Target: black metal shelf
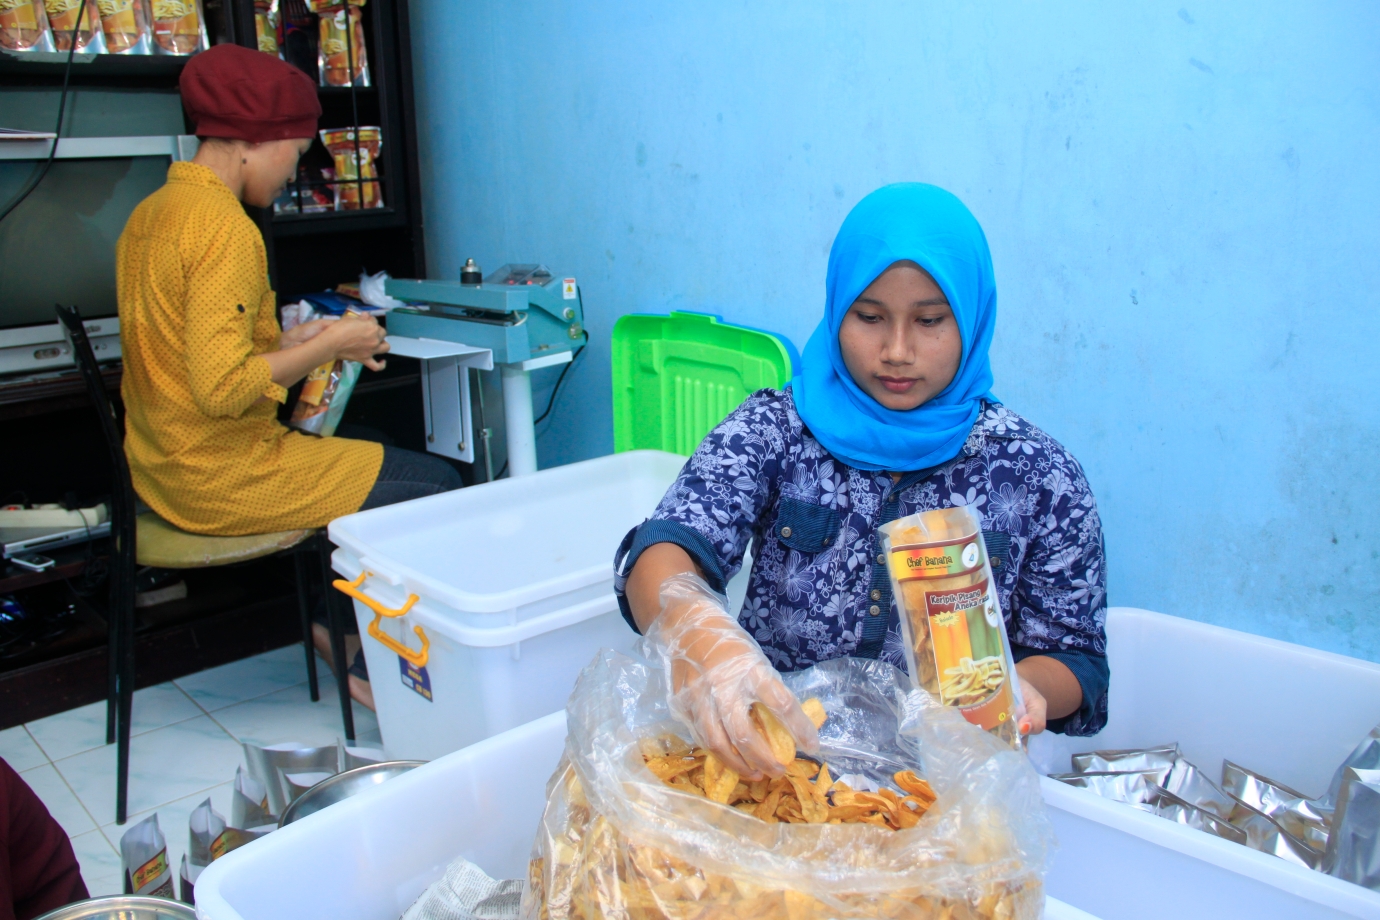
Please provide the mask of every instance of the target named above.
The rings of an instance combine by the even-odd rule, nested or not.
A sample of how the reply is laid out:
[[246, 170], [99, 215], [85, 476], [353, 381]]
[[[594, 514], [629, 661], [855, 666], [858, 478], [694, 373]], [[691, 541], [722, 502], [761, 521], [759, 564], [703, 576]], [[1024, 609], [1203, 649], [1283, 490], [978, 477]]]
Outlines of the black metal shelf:
[[[86, 55], [78, 53], [73, 59], [71, 77], [72, 85], [131, 88], [176, 86], [179, 76], [190, 57], [162, 55]], [[66, 64], [64, 54], [48, 53], [28, 59], [12, 53], [0, 53], [0, 77], [4, 77], [6, 85], [61, 85]]]
[[276, 215], [271, 219], [274, 237], [300, 236], [322, 232], [342, 232], [389, 229], [407, 226], [408, 222], [405, 215], [390, 207], [369, 209], [295, 214], [289, 213]]

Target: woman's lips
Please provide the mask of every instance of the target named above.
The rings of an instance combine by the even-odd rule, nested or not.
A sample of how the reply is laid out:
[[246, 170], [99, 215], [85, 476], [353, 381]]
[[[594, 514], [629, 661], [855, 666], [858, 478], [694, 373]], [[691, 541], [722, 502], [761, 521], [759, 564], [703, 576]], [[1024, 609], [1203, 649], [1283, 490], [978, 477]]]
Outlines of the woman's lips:
[[889, 391], [896, 393], [905, 393], [914, 386], [919, 378], [907, 378], [879, 376], [876, 379], [880, 381]]

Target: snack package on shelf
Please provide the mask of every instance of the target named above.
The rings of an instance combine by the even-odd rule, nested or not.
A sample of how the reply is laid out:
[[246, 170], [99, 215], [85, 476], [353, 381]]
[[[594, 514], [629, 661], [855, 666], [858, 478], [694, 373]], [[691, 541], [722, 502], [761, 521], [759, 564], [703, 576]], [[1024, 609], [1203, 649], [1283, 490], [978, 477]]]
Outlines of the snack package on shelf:
[[1018, 723], [1022, 705], [1012, 656], [977, 512], [967, 506], [920, 512], [879, 527], [906, 648], [907, 660], [913, 681], [945, 705], [956, 708], [968, 721], [996, 735], [1016, 749], [1022, 744]]
[[75, 36], [77, 53], [106, 53], [106, 46], [102, 29], [101, 15], [96, 0], [43, 0], [54, 47], [58, 51], [70, 51]]
[[208, 47], [204, 16], [201, 0], [151, 0], [155, 53], [166, 55], [184, 56], [194, 54]]
[[358, 140], [354, 128], [320, 130], [320, 135], [323, 143], [334, 158], [334, 194], [335, 210], [352, 210], [384, 207], [377, 167], [377, 162], [381, 149], [381, 128], [373, 126], [363, 126], [358, 129]]
[[53, 51], [54, 47], [43, 0], [0, 0], [0, 48], [10, 51], [25, 52]]
[[278, 41], [278, 0], [254, 0], [254, 7], [257, 48], [262, 52], [281, 57]]
[[107, 53], [133, 55], [153, 54], [151, 12], [147, 0], [97, 0]]
[[169, 863], [165, 838], [159, 826], [157, 813], [131, 827], [121, 836], [120, 847], [124, 877], [125, 893], [153, 897], [175, 898], [172, 872]]
[[362, 0], [351, 0], [347, 4], [335, 0], [308, 0], [308, 6], [319, 16], [318, 69], [318, 81], [320, 86], [346, 86], [367, 87], [371, 85], [363, 25]]
[[909, 685], [902, 672], [878, 660], [839, 659], [781, 677], [821, 725], [818, 762], [794, 757], [781, 778], [744, 782], [708, 753], [691, 748], [688, 729], [671, 717], [665, 672], [643, 659], [605, 651], [582, 673], [567, 708], [569, 733], [564, 756], [548, 786], [548, 800], [534, 847], [521, 911], [525, 920], [598, 920], [607, 916], [642, 920], [823, 920], [829, 918], [1016, 920], [1043, 916], [1043, 869], [1052, 840], [1035, 773], [1023, 756]]

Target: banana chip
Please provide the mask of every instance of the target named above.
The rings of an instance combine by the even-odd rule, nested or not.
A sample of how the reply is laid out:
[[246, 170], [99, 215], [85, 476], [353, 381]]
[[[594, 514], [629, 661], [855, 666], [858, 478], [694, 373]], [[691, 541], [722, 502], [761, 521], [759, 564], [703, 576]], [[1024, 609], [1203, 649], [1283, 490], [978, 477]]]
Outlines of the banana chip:
[[769, 743], [774, 757], [782, 765], [788, 765], [794, 761], [797, 747], [796, 740], [789, 731], [770, 710], [760, 703], [753, 703], [750, 712], [760, 731]]
[[816, 698], [811, 698], [806, 700], [801, 704], [802, 709], [817, 729], [822, 727], [827, 719], [827, 715], [822, 703]]

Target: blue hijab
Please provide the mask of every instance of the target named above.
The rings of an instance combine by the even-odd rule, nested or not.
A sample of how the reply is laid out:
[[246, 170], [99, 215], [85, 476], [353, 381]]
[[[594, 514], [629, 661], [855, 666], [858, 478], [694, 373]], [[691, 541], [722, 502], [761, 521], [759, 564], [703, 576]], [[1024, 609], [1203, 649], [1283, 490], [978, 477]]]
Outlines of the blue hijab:
[[[980, 412], [980, 399], [990, 396], [992, 380], [988, 354], [996, 319], [996, 293], [989, 248], [979, 223], [957, 197], [935, 186], [916, 182], [888, 185], [866, 196], [846, 217], [833, 243], [828, 262], [825, 315], [804, 349], [800, 373], [792, 379], [794, 402], [809, 431], [832, 455], [856, 469], [910, 472], [943, 464], [958, 454]], [[941, 393], [919, 407], [905, 411], [886, 409], [857, 385], [846, 368], [837, 338], [841, 323], [855, 299], [889, 266], [900, 260], [912, 260], [930, 274], [946, 296], [962, 336], [963, 353], [955, 378]]]

